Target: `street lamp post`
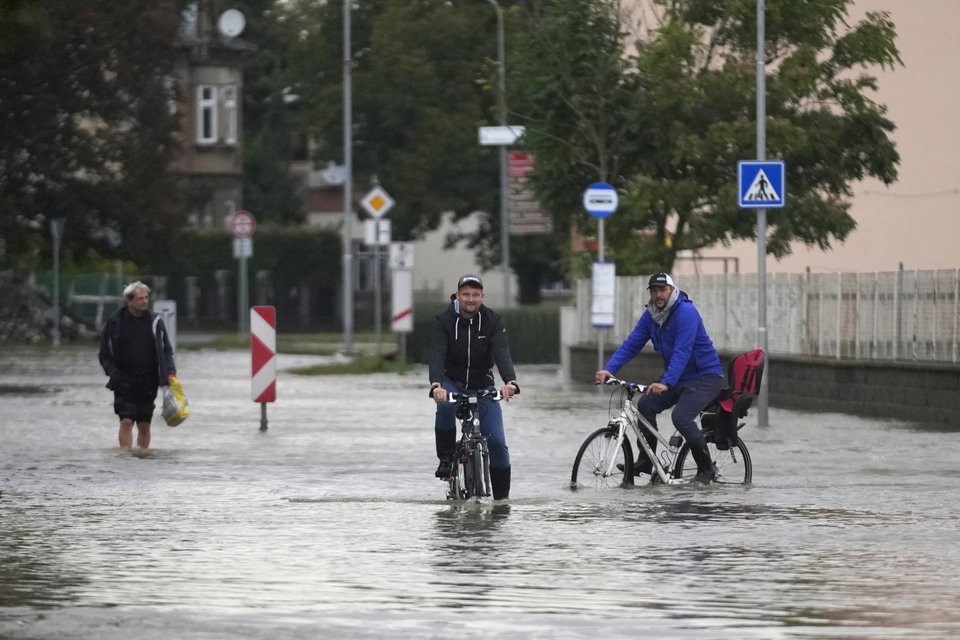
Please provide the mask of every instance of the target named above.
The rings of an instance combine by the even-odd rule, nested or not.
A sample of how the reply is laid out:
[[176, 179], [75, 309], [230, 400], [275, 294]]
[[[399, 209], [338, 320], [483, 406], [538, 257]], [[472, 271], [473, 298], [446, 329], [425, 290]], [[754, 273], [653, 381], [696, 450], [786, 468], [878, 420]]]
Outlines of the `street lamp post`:
[[352, 72], [351, 33], [351, 0], [343, 0], [343, 144], [344, 166], [343, 198], [344, 220], [342, 235], [342, 265], [343, 275], [342, 279], [343, 297], [343, 351], [345, 355], [353, 354], [353, 313], [352, 242], [353, 238], [352, 223]]
[[[501, 234], [501, 264], [503, 271], [503, 282], [505, 305], [510, 306], [512, 301], [510, 278], [509, 215], [508, 195], [507, 154], [506, 144], [499, 144], [500, 179], [500, 212]], [[495, 9], [497, 20], [498, 54], [498, 97], [500, 126], [507, 126], [506, 92], [505, 85], [505, 40], [503, 14], [502, 9], [496, 0], [487, 0]]]
[[[756, 108], [757, 112], [756, 135], [757, 160], [766, 160], [766, 131], [765, 122], [766, 118], [765, 47], [765, 0], [757, 0], [757, 28], [756, 32], [757, 42], [756, 65]], [[758, 254], [758, 337], [759, 345], [767, 354], [768, 348], [766, 283], [766, 210], [761, 207], [758, 211], [757, 226]], [[768, 396], [767, 391], [769, 375], [769, 361], [767, 366], [767, 375], [762, 377], [758, 403], [758, 426], [769, 426]]]

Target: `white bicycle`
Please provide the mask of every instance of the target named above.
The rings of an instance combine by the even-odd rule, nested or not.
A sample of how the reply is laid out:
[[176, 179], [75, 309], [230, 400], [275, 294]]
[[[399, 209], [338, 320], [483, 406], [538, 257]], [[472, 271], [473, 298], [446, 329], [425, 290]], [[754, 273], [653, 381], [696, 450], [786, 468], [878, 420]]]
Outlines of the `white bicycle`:
[[[611, 410], [615, 399], [619, 394], [619, 414], [611, 418], [606, 426], [590, 434], [581, 445], [574, 462], [570, 483], [572, 489], [609, 489], [647, 483], [645, 474], [635, 476], [633, 468], [636, 457], [631, 442], [637, 442], [653, 465], [649, 480], [650, 484], [689, 484], [697, 474], [697, 465], [683, 436], [675, 431], [668, 439], [638, 412], [634, 398], [643, 393], [647, 386], [610, 377], [603, 383], [616, 387], [610, 397]], [[703, 434], [716, 469], [715, 483], [745, 485], [752, 481], [752, 461], [746, 446], [736, 432], [743, 424], [736, 425], [732, 434], [706, 425], [723, 423], [715, 417], [729, 417], [717, 403], [712, 403], [702, 414]], [[659, 455], [655, 454], [643, 431], [659, 442]]]

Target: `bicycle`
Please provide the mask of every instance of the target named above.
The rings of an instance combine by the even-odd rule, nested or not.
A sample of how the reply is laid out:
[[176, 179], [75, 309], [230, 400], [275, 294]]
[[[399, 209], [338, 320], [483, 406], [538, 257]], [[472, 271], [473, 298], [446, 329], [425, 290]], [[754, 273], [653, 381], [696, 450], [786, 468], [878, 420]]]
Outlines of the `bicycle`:
[[[576, 456], [570, 481], [571, 489], [629, 487], [635, 484], [633, 468], [635, 458], [631, 441], [636, 441], [652, 463], [651, 484], [685, 484], [693, 481], [697, 468], [688, 444], [677, 431], [668, 439], [639, 413], [634, 398], [645, 391], [647, 386], [610, 377], [603, 384], [617, 386], [620, 392], [620, 412], [604, 427], [587, 436]], [[703, 433], [715, 467], [717, 483], [746, 485], [752, 481], [752, 461], [747, 447], [736, 433], [719, 436], [719, 429], [705, 428]], [[704, 417], [719, 415], [713, 410], [721, 409], [719, 396], [701, 415], [701, 423]], [[658, 457], [643, 435], [644, 431], [652, 435], [662, 446]], [[617, 389], [611, 395], [611, 406]]]
[[458, 404], [457, 419], [461, 426], [461, 436], [455, 447], [451, 475], [448, 479], [447, 500], [467, 500], [472, 499], [478, 502], [483, 498], [491, 495], [491, 486], [487, 438], [479, 430], [480, 423], [478, 407], [479, 400], [483, 398], [499, 401], [503, 398], [499, 390], [486, 389], [478, 391], [449, 393], [447, 402]]

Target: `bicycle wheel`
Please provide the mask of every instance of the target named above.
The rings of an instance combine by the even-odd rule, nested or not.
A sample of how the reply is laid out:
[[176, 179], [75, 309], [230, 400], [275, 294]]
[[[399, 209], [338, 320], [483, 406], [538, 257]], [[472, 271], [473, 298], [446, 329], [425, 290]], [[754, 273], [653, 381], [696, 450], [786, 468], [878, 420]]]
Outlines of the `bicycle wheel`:
[[482, 463], [484, 496], [490, 496], [492, 493], [492, 487], [490, 475], [489, 458], [489, 452], [485, 445], [482, 450], [482, 457], [481, 455]]
[[464, 500], [467, 496], [468, 472], [461, 460], [461, 454], [458, 452], [454, 457], [452, 465], [452, 472], [449, 481], [449, 485], [447, 498], [453, 500]]
[[[713, 442], [709, 442], [707, 446], [717, 470], [717, 475], [714, 481], [719, 484], [732, 484], [741, 485], [750, 484], [752, 480], [752, 461], [748, 450], [744, 442], [738, 437], [735, 442], [726, 450], [718, 450]], [[697, 475], [697, 465], [686, 442], [678, 453], [673, 474], [674, 478], [684, 478], [691, 479]]]
[[485, 474], [485, 456], [482, 447], [477, 447], [472, 454], [470, 464], [472, 475], [471, 490], [469, 496], [479, 501], [482, 497], [489, 495]]
[[606, 489], [633, 485], [632, 466], [633, 459], [632, 448], [628, 438], [624, 438], [619, 447], [616, 440], [618, 431], [615, 427], [606, 427], [598, 430], [588, 436], [580, 448], [575, 459], [570, 482], [571, 489]]

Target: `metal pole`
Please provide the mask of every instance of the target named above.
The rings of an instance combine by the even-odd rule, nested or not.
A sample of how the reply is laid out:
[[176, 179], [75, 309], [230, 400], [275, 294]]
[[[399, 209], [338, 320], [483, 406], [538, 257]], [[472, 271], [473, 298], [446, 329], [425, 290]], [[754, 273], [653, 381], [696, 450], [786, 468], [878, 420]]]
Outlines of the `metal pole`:
[[61, 342], [60, 321], [59, 267], [59, 257], [63, 230], [65, 222], [65, 218], [56, 218], [51, 221], [51, 232], [53, 243], [53, 313], [54, 317], [53, 332], [53, 346], [59, 346]]
[[[757, 159], [761, 161], [766, 160], [765, 143], [765, 120], [766, 116], [765, 99], [765, 60], [764, 56], [765, 34], [765, 7], [764, 0], [757, 0], [756, 102], [757, 115], [756, 132]], [[765, 354], [768, 354], [766, 306], [766, 271], [765, 267], [766, 247], [766, 209], [760, 208], [758, 212], [757, 225], [758, 251], [758, 341]], [[762, 378], [760, 393], [758, 400], [758, 426], [769, 426], [768, 382], [770, 374], [769, 354], [765, 366], [765, 374]]]
[[379, 217], [374, 219], [374, 229], [375, 241], [373, 247], [373, 256], [374, 294], [374, 319], [376, 350], [376, 354], [378, 358], [381, 356], [382, 348], [382, 310], [381, 295], [382, 291], [381, 280], [380, 257], [380, 228], [381, 220]]
[[[601, 327], [597, 327], [597, 371], [602, 370], [605, 363], [604, 353], [605, 329]], [[605, 237], [604, 218], [600, 217], [598, 220], [598, 262], [603, 262], [605, 254]]]
[[246, 247], [247, 238], [241, 238], [236, 240], [240, 246], [238, 294], [238, 334], [242, 339], [249, 330], [249, 322], [248, 295], [249, 295]]
[[343, 0], [343, 148], [345, 175], [343, 186], [343, 199], [344, 221], [342, 233], [342, 245], [343, 331], [343, 352], [347, 355], [354, 353], [353, 338], [354, 329], [353, 299], [352, 210], [352, 85], [351, 22], [351, 0]]
[[[512, 305], [510, 269], [509, 209], [507, 165], [507, 144], [499, 145], [500, 181], [500, 212], [501, 234], [501, 265], [503, 272], [504, 304], [508, 306]], [[505, 42], [504, 25], [502, 9], [496, 0], [487, 0], [495, 9], [497, 19], [498, 65], [498, 96], [500, 124], [505, 127], [507, 123], [506, 91], [505, 84]]]

